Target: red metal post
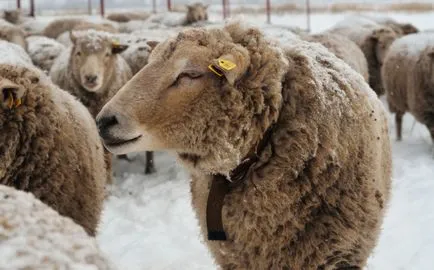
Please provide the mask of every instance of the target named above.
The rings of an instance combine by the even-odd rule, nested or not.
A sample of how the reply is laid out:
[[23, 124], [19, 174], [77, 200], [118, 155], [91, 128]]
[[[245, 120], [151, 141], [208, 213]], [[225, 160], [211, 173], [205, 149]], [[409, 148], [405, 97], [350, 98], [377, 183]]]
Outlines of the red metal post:
[[156, 0], [153, 0], [152, 3], [153, 9], [153, 13], [156, 13], [157, 11], [156, 4]]
[[171, 0], [167, 0], [167, 5], [168, 11], [172, 11]]
[[21, 0], [17, 0], [17, 9], [21, 9]]
[[32, 17], [35, 17], [35, 5], [34, 0], [30, 0], [30, 14], [28, 14]]
[[267, 23], [270, 24], [271, 22], [271, 7], [270, 0], [266, 0], [266, 5], [267, 19]]
[[100, 13], [103, 18], [105, 15], [105, 7], [104, 2], [105, 2], [104, 0], [100, 0]]
[[308, 0], [306, 0], [306, 5], [307, 21], [307, 31], [309, 32], [311, 31], [311, 27], [310, 12], [311, 14], [310, 7], [310, 1]]

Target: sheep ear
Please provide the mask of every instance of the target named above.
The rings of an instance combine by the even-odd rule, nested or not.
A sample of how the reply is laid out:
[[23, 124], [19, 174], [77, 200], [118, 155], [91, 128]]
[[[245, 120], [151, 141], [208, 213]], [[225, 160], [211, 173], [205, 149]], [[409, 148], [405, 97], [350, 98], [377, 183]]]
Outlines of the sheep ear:
[[222, 77], [224, 76], [230, 85], [234, 85], [237, 80], [242, 77], [247, 70], [250, 63], [250, 59], [248, 55], [247, 51], [239, 51], [232, 53], [223, 55], [218, 58], [213, 60], [211, 65], [209, 66], [210, 70], [214, 72], [217, 75]]
[[8, 109], [12, 109], [20, 106], [22, 101], [22, 98], [25, 92], [24, 88], [6, 79], [2, 79], [0, 82], [1, 96], [1, 104], [3, 108]]
[[151, 48], [151, 50], [155, 49], [155, 47], [160, 43], [157, 41], [148, 41], [146, 42]]
[[430, 51], [429, 53], [428, 51], [428, 56], [433, 59], [434, 59], [434, 51]]
[[127, 45], [120, 44], [116, 43], [112, 43], [112, 54], [119, 54], [125, 51], [129, 46]]
[[70, 39], [74, 45], [75, 44], [76, 44], [77, 37], [76, 36], [74, 32], [72, 31], [70, 31], [69, 34]]

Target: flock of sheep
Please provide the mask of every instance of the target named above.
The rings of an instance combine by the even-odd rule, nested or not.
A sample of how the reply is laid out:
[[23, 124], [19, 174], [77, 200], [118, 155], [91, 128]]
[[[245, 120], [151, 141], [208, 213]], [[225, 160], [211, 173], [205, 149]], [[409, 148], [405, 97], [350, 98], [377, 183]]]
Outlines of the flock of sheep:
[[[13, 264], [20, 268], [56, 267], [94, 265], [101, 269], [111, 269], [112, 265], [100, 253], [94, 242], [105, 196], [105, 186], [112, 183], [112, 152], [124, 159], [127, 152], [172, 150], [191, 173], [192, 202], [208, 246], [218, 265], [225, 269], [362, 269], [375, 246], [390, 195], [391, 177], [391, 155], [386, 113], [378, 97], [386, 93], [389, 110], [396, 114], [397, 136], [401, 140], [402, 116], [408, 111], [427, 126], [434, 141], [434, 34], [420, 32], [414, 26], [385, 18], [354, 16], [346, 18], [327, 31], [315, 35], [291, 28], [264, 26], [258, 29], [235, 21], [224, 25], [208, 22], [207, 7], [199, 3], [187, 7], [187, 13], [174, 23], [163, 16], [136, 12], [109, 14], [105, 20], [93, 21], [76, 18], [57, 19], [44, 25], [15, 11], [8, 11], [0, 22], [0, 106], [0, 234], [2, 238], [0, 268]], [[209, 208], [220, 196], [223, 207], [210, 210], [220, 212], [224, 231], [210, 231]], [[147, 152], [146, 173], [155, 173], [152, 152]], [[219, 181], [228, 186], [214, 194], [213, 185]]]

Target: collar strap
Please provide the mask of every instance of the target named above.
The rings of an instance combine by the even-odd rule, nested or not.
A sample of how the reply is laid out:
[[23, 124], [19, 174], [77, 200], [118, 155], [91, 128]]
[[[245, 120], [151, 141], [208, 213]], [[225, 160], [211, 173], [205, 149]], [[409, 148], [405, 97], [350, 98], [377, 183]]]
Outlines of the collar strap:
[[227, 240], [227, 237], [223, 227], [222, 215], [222, 211], [225, 196], [235, 187], [243, 183], [245, 179], [249, 178], [253, 170], [253, 165], [259, 161], [259, 156], [268, 144], [275, 127], [275, 123], [268, 128], [268, 129], [252, 154], [248, 155], [230, 174], [230, 179], [223, 175], [219, 174], [213, 176], [211, 186], [208, 197], [206, 213], [208, 236], [208, 240], [221, 241]]

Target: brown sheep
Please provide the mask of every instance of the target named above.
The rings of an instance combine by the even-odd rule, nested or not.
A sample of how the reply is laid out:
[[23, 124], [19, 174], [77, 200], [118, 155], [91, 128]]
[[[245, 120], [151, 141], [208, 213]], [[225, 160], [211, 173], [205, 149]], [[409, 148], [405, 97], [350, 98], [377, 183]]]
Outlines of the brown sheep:
[[380, 96], [384, 94], [384, 90], [381, 77], [381, 67], [387, 51], [390, 46], [399, 36], [390, 28], [386, 26], [382, 26], [377, 24], [372, 25], [354, 26], [348, 25], [347, 27], [339, 26], [328, 31], [328, 32], [345, 36], [354, 42], [360, 47], [364, 54], [368, 63], [369, 75], [369, 83], [372, 89]]
[[95, 269], [104, 270], [115, 269], [98, 248], [95, 239], [88, 236], [84, 230], [70, 219], [62, 216], [36, 198], [31, 194], [8, 187], [0, 185], [0, 229], [1, 233], [0, 250], [0, 269]]
[[58, 88], [40, 71], [25, 58], [14, 52], [10, 47], [17, 46], [3, 41], [0, 45], [0, 88], [2, 93], [0, 107], [0, 172], [0, 184], [9, 186], [32, 193], [43, 202], [50, 206], [62, 215], [72, 218], [75, 222], [83, 227], [89, 235], [95, 235], [100, 217], [104, 195], [104, 187], [107, 176], [103, 155], [103, 148], [93, 119], [84, 106], [79, 103], [73, 96]]
[[184, 24], [185, 25], [189, 25], [197, 22], [204, 21], [208, 21], [208, 15], [207, 11], [208, 5], [205, 5], [201, 3], [193, 3], [195, 4], [187, 5], [187, 11], [186, 18]]
[[115, 12], [117, 13], [112, 13], [107, 16], [107, 19], [113, 21], [121, 23], [124, 23], [135, 20], [145, 20], [149, 18], [150, 16], [151, 15], [147, 12]]
[[396, 114], [397, 137], [398, 141], [402, 139], [402, 120], [403, 116], [406, 112], [410, 112], [418, 121], [427, 126], [434, 142], [434, 79], [433, 74], [434, 52], [434, 33], [421, 33], [406, 36], [398, 40], [392, 45], [386, 58], [382, 70], [383, 80], [387, 95], [387, 99], [390, 111]]
[[64, 19], [59, 19], [55, 20], [46, 26], [43, 31], [43, 35], [47, 37], [55, 39], [61, 34], [65, 32], [76, 30], [76, 31], [92, 29], [99, 31], [102, 31], [112, 33], [116, 33], [117, 31], [111, 24], [105, 23], [98, 24], [87, 21], [77, 18], [66, 18]]
[[[148, 65], [129, 81], [105, 106], [96, 119], [107, 149], [116, 154], [145, 150], [172, 150], [192, 174], [191, 188], [193, 203], [203, 234], [211, 239], [224, 241], [206, 241], [218, 265], [225, 269], [362, 269], [376, 243], [389, 197], [391, 174], [391, 157], [386, 114], [382, 104], [360, 75], [318, 44], [295, 40], [283, 50], [267, 41], [259, 30], [232, 23], [221, 29], [189, 29], [158, 45], [151, 54]], [[222, 203], [222, 220], [218, 216], [219, 210]]]
[[327, 33], [323, 33], [325, 34], [320, 34], [301, 36], [302, 39], [307, 41], [312, 42], [320, 43], [339, 58], [345, 62], [356, 71], [364, 77], [365, 81], [369, 82], [369, 75], [368, 64], [365, 56], [362, 50], [352, 41], [344, 36], [333, 34]]
[[17, 9], [13, 10], [5, 10], [4, 13], [4, 19], [10, 23], [14, 24], [18, 24], [22, 22], [22, 14], [20, 9]]
[[391, 18], [387, 17], [383, 17], [369, 16], [365, 15], [360, 17], [365, 18], [374, 22], [385, 26], [389, 26], [391, 28], [399, 35], [406, 35], [415, 33], [419, 33], [419, 29], [410, 23], [401, 23]]
[[25, 33], [22, 29], [10, 23], [0, 19], [0, 40], [4, 40], [9, 42], [14, 43], [20, 46], [24, 49], [27, 50], [26, 34]]

